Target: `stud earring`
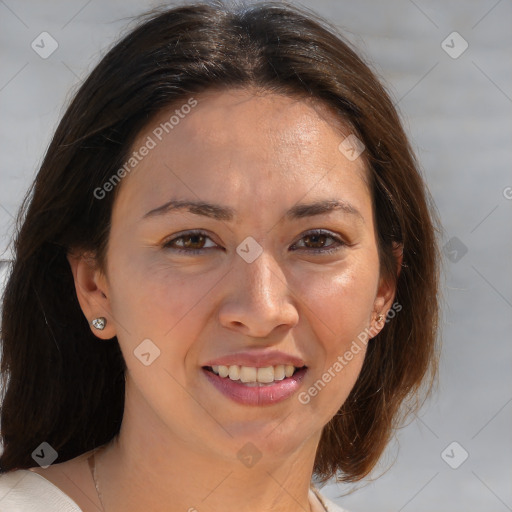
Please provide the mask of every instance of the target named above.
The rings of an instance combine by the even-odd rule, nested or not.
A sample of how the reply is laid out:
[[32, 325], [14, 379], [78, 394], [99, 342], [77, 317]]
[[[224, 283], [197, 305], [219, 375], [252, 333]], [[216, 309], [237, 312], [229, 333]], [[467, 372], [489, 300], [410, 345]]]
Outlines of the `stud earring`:
[[376, 320], [377, 323], [383, 322], [382, 321], [384, 318], [385, 317], [381, 314], [379, 314]]
[[93, 319], [91, 323], [95, 329], [96, 328], [98, 330], [102, 330], [105, 328], [106, 322], [106, 318], [104, 317], [99, 317], [94, 319]]

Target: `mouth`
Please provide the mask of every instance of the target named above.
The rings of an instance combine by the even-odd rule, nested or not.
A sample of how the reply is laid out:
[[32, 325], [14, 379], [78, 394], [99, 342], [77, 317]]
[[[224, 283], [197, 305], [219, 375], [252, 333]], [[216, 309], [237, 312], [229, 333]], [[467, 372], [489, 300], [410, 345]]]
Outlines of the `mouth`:
[[238, 365], [224, 365], [204, 366], [203, 369], [223, 379], [233, 381], [238, 384], [242, 384], [248, 387], [258, 387], [271, 386], [280, 381], [290, 379], [302, 370], [306, 370], [307, 366], [297, 367], [288, 365], [278, 365], [262, 367], [253, 367]]
[[307, 366], [297, 367], [290, 365], [281, 365], [262, 367], [247, 367], [235, 365], [226, 366], [222, 365], [201, 366], [203, 374], [209, 383], [225, 396], [233, 401], [246, 406], [270, 406], [285, 401], [297, 393], [302, 385], [308, 370]]

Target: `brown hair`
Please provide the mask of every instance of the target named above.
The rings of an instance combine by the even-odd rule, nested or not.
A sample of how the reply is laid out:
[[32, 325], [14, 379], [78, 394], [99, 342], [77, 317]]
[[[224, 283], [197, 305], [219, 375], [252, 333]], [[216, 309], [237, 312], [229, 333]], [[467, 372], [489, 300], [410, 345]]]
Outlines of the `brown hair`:
[[[137, 134], [157, 112], [194, 94], [213, 89], [256, 86], [270, 92], [314, 98], [325, 102], [366, 146], [364, 154], [369, 171], [382, 273], [396, 278], [396, 297], [401, 310], [369, 344], [361, 373], [346, 402], [323, 430], [314, 465], [314, 475], [323, 482], [336, 475], [339, 481], [355, 482], [368, 474], [377, 462], [396, 427], [413, 404], [413, 411], [432, 389], [437, 366], [438, 277], [437, 222], [432, 202], [392, 101], [370, 68], [360, 59], [334, 27], [310, 11], [278, 2], [264, 2], [246, 6], [228, 7], [219, 2], [177, 6], [145, 15], [136, 27], [109, 51], [81, 86], [59, 124], [34, 183], [28, 191], [18, 215], [13, 264], [3, 297], [2, 332], [3, 355], [1, 365], [4, 395], [1, 413], [1, 438], [5, 449], [0, 458], [0, 472], [37, 465], [30, 455], [45, 440], [56, 450], [62, 463], [109, 441], [119, 432], [124, 406], [124, 374], [126, 367], [118, 343], [98, 343], [78, 303], [66, 252], [73, 248], [94, 251], [103, 269], [112, 208], [117, 191], [98, 201], [94, 194], [124, 163]], [[403, 244], [403, 262], [399, 278], [393, 244]]]

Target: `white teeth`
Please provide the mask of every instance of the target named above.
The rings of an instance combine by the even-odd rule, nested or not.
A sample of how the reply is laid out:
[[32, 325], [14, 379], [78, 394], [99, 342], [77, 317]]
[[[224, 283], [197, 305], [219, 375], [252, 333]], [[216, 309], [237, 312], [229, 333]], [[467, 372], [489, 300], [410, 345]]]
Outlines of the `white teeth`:
[[251, 382], [256, 382], [257, 380], [257, 368], [253, 367], [249, 367], [241, 366], [240, 369], [239, 380], [244, 383]]
[[232, 380], [238, 380], [240, 377], [240, 367], [239, 367], [236, 365], [231, 365], [229, 368], [229, 378]]
[[258, 368], [257, 373], [257, 381], [261, 383], [269, 383], [274, 381], [274, 368], [271, 366], [267, 367]]
[[292, 365], [286, 365], [285, 368], [285, 373], [286, 377], [291, 377], [294, 371], [295, 367]]
[[279, 381], [284, 379], [286, 375], [285, 372], [285, 366], [283, 365], [278, 365], [274, 367], [274, 380], [275, 380]]
[[213, 372], [224, 378], [228, 377], [235, 382], [239, 380], [243, 383], [270, 383], [282, 380], [286, 377], [291, 377], [295, 371], [295, 367], [292, 365], [280, 365], [256, 368], [257, 367], [251, 367], [235, 365], [225, 366], [227, 365], [214, 365], [212, 368]]

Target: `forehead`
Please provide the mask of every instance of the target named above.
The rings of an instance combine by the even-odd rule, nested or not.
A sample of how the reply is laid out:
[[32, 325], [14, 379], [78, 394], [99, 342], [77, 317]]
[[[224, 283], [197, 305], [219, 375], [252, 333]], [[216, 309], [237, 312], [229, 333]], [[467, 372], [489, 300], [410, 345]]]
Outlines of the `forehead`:
[[[232, 152], [237, 144], [245, 151], [256, 150], [260, 156], [266, 152], [274, 158], [284, 151], [287, 156], [301, 152], [314, 152], [319, 156], [326, 151], [335, 149], [340, 141], [350, 133], [350, 128], [322, 102], [311, 98], [295, 97], [251, 89], [229, 89], [222, 91], [206, 91], [196, 98], [198, 104], [180, 123], [171, 133], [177, 145], [181, 141], [200, 141], [202, 150], [217, 150], [228, 147]], [[169, 110], [160, 113], [147, 128], [164, 124], [169, 118]], [[171, 112], [179, 110], [177, 105]]]
[[[234, 140], [245, 142], [245, 146], [250, 146], [252, 141], [265, 138], [283, 146], [288, 143], [298, 147], [306, 148], [317, 141], [321, 132], [325, 132], [328, 127], [342, 127], [338, 119], [322, 104], [309, 98], [294, 97], [255, 90], [236, 89], [223, 91], [211, 91], [203, 93], [198, 99], [199, 106], [194, 113], [200, 111], [200, 115], [190, 116], [190, 121], [182, 132], [185, 136], [187, 130], [203, 137], [206, 143], [220, 144]], [[250, 130], [238, 131], [232, 128], [246, 126]], [[211, 127], [217, 127], [214, 132]]]
[[350, 162], [339, 150], [339, 145], [351, 132], [350, 128], [324, 104], [314, 100], [249, 90], [232, 90], [207, 92], [194, 96], [195, 105], [190, 108], [182, 105], [192, 105], [190, 98], [158, 113], [140, 133], [132, 147], [132, 152], [146, 145], [152, 147], [132, 172], [122, 180], [123, 198], [117, 207], [140, 204], [143, 210], [173, 195], [198, 196], [204, 199], [229, 195], [234, 197], [250, 193], [251, 197], [267, 201], [278, 196], [285, 202], [288, 195], [293, 202], [299, 199], [296, 195], [315, 188], [317, 192], [335, 187], [350, 194], [349, 189], [366, 187], [366, 169], [362, 157]]

